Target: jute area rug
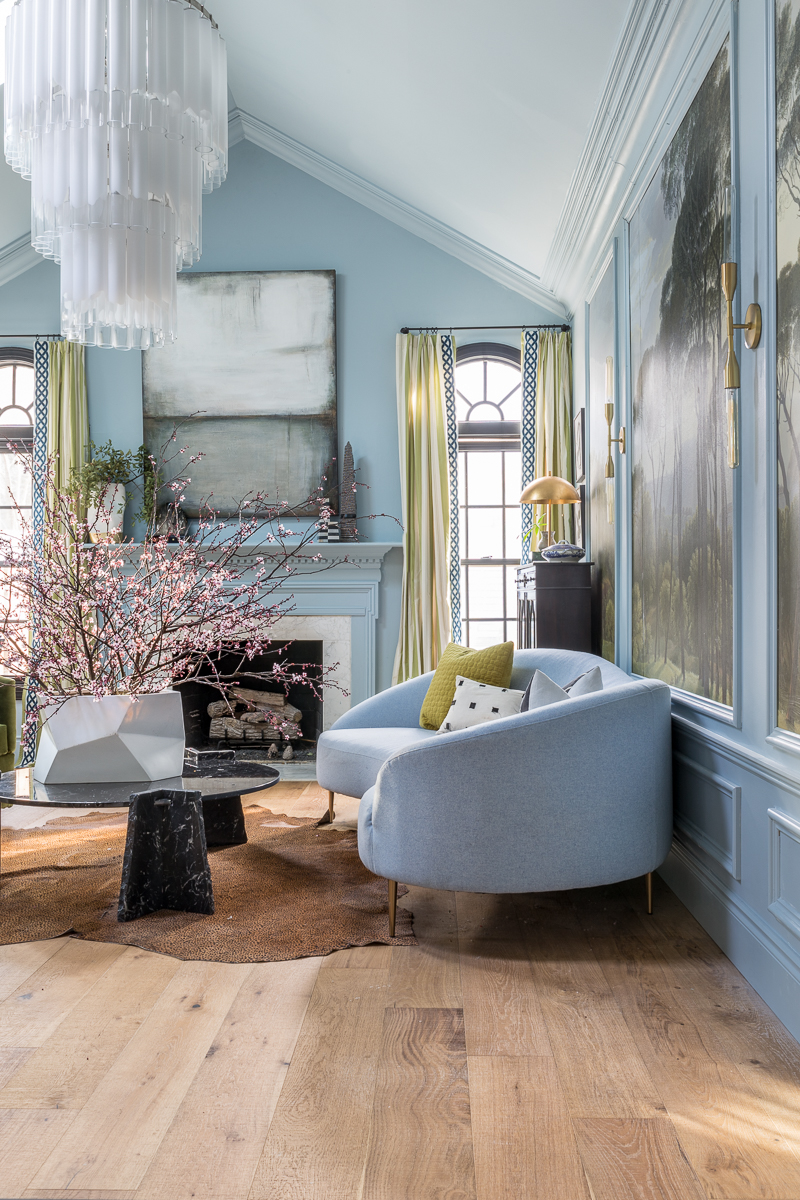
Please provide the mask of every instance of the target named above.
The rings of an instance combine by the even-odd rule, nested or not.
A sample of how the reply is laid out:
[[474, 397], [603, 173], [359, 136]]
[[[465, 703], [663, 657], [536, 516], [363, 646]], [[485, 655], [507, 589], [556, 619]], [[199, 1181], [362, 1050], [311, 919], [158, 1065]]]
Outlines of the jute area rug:
[[127, 825], [127, 814], [64, 816], [33, 830], [2, 829], [2, 873], [0, 877], [0, 944], [51, 938], [69, 933], [85, 939], [133, 945], [180, 959], [238, 963], [274, 961], [329, 954], [334, 950], [376, 943], [415, 945], [410, 912], [398, 906], [395, 939], [389, 938], [387, 883], [366, 870], [358, 856], [356, 831], [319, 828], [317, 819], [292, 818], [255, 805], [244, 809], [248, 844], [209, 849], [216, 912], [210, 916], [164, 910], [126, 923], [117, 922], [117, 906]]

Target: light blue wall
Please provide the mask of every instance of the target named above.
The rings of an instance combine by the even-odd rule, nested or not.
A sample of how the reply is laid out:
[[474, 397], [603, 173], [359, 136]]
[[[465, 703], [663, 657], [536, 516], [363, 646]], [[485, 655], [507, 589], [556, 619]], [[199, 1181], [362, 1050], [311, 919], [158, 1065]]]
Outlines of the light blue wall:
[[[229, 177], [220, 190], [203, 199], [203, 250], [199, 271], [333, 269], [337, 272], [337, 354], [340, 455], [346, 441], [351, 441], [361, 481], [370, 487], [359, 493], [360, 511], [401, 516], [395, 388], [395, 335], [405, 325], [511, 324], [555, 321], [557, 317], [295, 168], [245, 141], [231, 148]], [[140, 353], [93, 349], [86, 354], [91, 436], [98, 443], [111, 439], [120, 449], [138, 446], [142, 439]], [[44, 262], [0, 289], [0, 333], [58, 331], [58, 269]], [[386, 559], [378, 629], [377, 674], [379, 689], [389, 685], [399, 619], [401, 552], [394, 549]], [[400, 541], [402, 531], [387, 517], [364, 523], [363, 531], [371, 541]], [[478, 332], [463, 340], [480, 340]]]
[[[656, 153], [628, 166], [630, 185], [621, 220], [606, 229], [597, 247], [596, 261], [602, 264], [615, 235], [622, 249], [618, 282], [619, 318], [617, 353], [621, 368], [619, 406], [631, 430], [626, 224], [664, 149], [726, 34], [732, 35], [734, 173], [737, 153], [740, 238], [738, 302], [742, 313], [752, 299], [762, 304], [765, 331], [758, 351], [737, 348], [741, 369], [741, 465], [735, 470], [742, 501], [735, 517], [738, 559], [735, 563], [734, 587], [741, 632], [736, 648], [735, 705], [728, 715], [704, 710], [701, 703], [676, 697], [673, 708], [676, 833], [673, 849], [660, 873], [796, 1036], [800, 1029], [800, 738], [772, 738], [775, 681], [773, 636], [776, 622], [774, 579], [775, 494], [774, 427], [776, 407], [775, 356], [774, 132], [774, 60], [771, 35], [775, 0], [754, 0], [730, 6], [717, 0], [699, 0], [682, 8], [699, 30], [691, 55], [662, 62], [662, 89], [649, 111], [639, 113]], [[623, 466], [617, 587], [620, 606], [619, 663], [627, 667], [630, 653], [630, 457]], [[592, 294], [593, 276], [574, 299], [576, 404], [584, 403], [586, 336], [583, 302]], [[724, 419], [723, 381], [720, 377], [720, 415]]]

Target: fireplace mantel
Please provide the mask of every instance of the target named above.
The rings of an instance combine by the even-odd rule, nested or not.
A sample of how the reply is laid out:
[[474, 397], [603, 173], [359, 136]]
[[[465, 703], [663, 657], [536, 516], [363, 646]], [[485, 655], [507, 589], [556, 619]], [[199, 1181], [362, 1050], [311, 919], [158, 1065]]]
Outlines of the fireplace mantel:
[[[291, 600], [285, 612], [291, 616], [348, 616], [351, 620], [351, 704], [356, 704], [374, 694], [376, 689], [376, 624], [379, 614], [379, 599], [382, 564], [387, 552], [402, 546], [399, 542], [331, 543], [307, 546], [301, 559], [292, 560], [293, 569], [274, 596]], [[249, 565], [256, 570], [256, 559], [269, 557], [269, 545], [244, 545], [235, 556], [238, 569], [246, 573]]]
[[[351, 704], [356, 704], [373, 695], [376, 689], [376, 624], [379, 614], [379, 599], [382, 564], [387, 552], [402, 546], [401, 542], [332, 542], [305, 545], [302, 556], [291, 559], [292, 570], [271, 594], [274, 599], [287, 600], [286, 615], [294, 617], [345, 616], [351, 619]], [[261, 565], [257, 560], [269, 560], [270, 543], [245, 543], [233, 556], [236, 568], [245, 575]], [[126, 543], [125, 550], [133, 557], [142, 544]], [[285, 545], [289, 550], [293, 544], [288, 539]]]
[[[328, 541], [305, 547], [302, 558], [293, 559], [293, 569], [273, 596], [288, 600], [287, 617], [350, 617], [350, 704], [357, 704], [375, 694], [375, 630], [380, 610], [380, 574], [386, 554], [403, 544], [395, 541]], [[246, 573], [248, 568], [257, 569], [257, 558], [269, 558], [269, 545], [242, 546], [235, 556], [237, 569]]]

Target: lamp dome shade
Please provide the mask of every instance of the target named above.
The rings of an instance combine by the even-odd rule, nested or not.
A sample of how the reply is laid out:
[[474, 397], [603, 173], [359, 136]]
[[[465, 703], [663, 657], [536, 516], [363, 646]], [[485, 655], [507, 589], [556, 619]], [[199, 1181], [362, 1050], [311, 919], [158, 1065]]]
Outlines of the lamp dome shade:
[[543, 503], [541, 504], [564, 504], [580, 502], [580, 495], [570, 482], [558, 476], [548, 475], [534, 480], [525, 487], [520, 497], [520, 504]]

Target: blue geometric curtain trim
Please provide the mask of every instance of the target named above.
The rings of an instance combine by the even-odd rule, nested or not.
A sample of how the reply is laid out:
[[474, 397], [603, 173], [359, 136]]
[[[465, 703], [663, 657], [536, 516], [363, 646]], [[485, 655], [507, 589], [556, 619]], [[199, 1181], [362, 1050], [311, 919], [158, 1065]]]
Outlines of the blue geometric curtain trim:
[[[37, 561], [41, 561], [44, 544], [44, 502], [46, 482], [49, 372], [49, 343], [44, 340], [36, 340], [34, 348], [35, 389], [35, 413], [33, 451], [32, 519], [34, 547]], [[33, 767], [36, 755], [37, 731], [36, 724], [31, 721], [21, 743], [18, 767]], [[35, 685], [28, 680], [25, 695], [24, 721], [38, 713], [38, 702]], [[38, 645], [37, 631], [34, 626], [31, 630], [31, 646], [34, 651]]]
[[444, 372], [444, 383], [449, 481], [450, 510], [449, 514], [450, 542], [450, 569], [451, 640], [460, 645], [462, 636], [460, 594], [460, 555], [458, 489], [458, 432], [456, 416], [454, 373], [455, 341], [452, 335], [441, 335]]
[[[524, 330], [522, 336], [522, 410], [521, 433], [521, 459], [522, 469], [521, 490], [535, 478], [535, 421], [538, 367], [538, 351], [539, 335], [538, 330]], [[533, 544], [533, 505], [523, 505], [521, 519], [522, 546], [521, 553], [521, 564], [526, 565], [532, 561], [532, 551], [536, 548]]]

